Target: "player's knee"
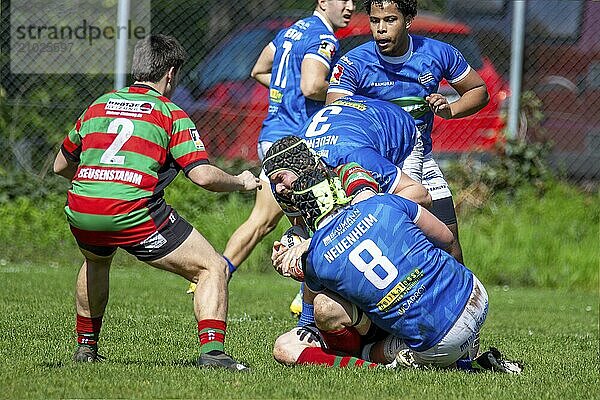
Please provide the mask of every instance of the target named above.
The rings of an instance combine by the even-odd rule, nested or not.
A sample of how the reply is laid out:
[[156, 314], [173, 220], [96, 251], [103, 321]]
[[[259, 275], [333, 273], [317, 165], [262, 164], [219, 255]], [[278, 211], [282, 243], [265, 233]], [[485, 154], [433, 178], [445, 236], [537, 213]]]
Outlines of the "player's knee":
[[211, 276], [217, 275], [220, 276], [228, 277], [228, 267], [226, 262], [224, 258], [219, 255], [214, 256], [216, 257], [210, 257], [209, 259], [203, 258], [196, 264], [192, 272], [192, 276], [191, 281], [196, 283], [200, 280], [200, 276], [204, 274]]
[[290, 366], [295, 364], [297, 360], [299, 352], [294, 347], [298, 347], [297, 340], [295, 340], [295, 335], [292, 335], [290, 331], [279, 336], [275, 342], [273, 349], [273, 356], [276, 361], [284, 365]]
[[313, 301], [314, 307], [314, 313], [315, 323], [319, 329], [324, 331], [337, 330], [344, 328], [344, 311], [341, 305], [329, 297], [324, 295], [317, 295]]

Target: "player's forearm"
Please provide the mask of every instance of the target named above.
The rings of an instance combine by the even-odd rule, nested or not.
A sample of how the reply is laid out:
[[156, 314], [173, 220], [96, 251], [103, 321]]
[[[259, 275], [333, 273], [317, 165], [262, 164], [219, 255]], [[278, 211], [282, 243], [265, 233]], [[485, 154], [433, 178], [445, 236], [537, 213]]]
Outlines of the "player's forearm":
[[309, 58], [305, 58], [302, 63], [301, 70], [300, 88], [304, 97], [317, 101], [325, 101], [329, 84], [329, 78], [330, 70], [322, 62]]
[[465, 117], [474, 114], [486, 106], [489, 101], [489, 95], [485, 85], [473, 88], [463, 94], [458, 101], [450, 104], [450, 107], [453, 119]]
[[397, 193], [396, 194], [413, 201], [422, 206], [426, 208], [431, 208], [432, 200], [430, 195], [427, 191], [422, 185], [412, 185], [407, 187], [406, 187]]
[[452, 233], [445, 224], [432, 214], [428, 210], [421, 208], [420, 216], [416, 223], [416, 224], [423, 232], [430, 241], [437, 247], [447, 251], [449, 250], [455, 239]]
[[69, 162], [62, 153], [62, 151], [59, 151], [56, 157], [54, 162], [53, 169], [54, 173], [63, 177], [71, 181], [74, 177], [76, 173], [78, 167], [78, 163]]
[[196, 184], [210, 191], [217, 192], [227, 192], [240, 191], [245, 189], [243, 179], [238, 175], [231, 175], [224, 171], [212, 165], [201, 165], [192, 169], [188, 174], [189, 179], [193, 181]]
[[257, 82], [266, 87], [269, 88], [270, 84], [271, 77], [271, 73], [269, 72], [267, 73], [258, 73], [254, 75], [252, 75], [252, 78], [256, 80]]
[[271, 74], [273, 64], [274, 54], [274, 50], [268, 44], [263, 50], [260, 55], [252, 69], [250, 75], [251, 77], [264, 86], [268, 88], [270, 84]]

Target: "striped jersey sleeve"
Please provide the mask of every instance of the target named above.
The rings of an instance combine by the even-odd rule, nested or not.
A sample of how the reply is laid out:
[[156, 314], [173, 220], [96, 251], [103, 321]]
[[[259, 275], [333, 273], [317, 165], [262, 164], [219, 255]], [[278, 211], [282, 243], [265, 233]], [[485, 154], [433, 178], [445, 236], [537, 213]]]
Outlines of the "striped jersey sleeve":
[[172, 128], [172, 132], [169, 143], [169, 151], [177, 164], [186, 174], [197, 165], [205, 164], [209, 163], [208, 155], [204, 144], [198, 130], [193, 122], [184, 111], [172, 103], [167, 103], [171, 109], [171, 114], [173, 119]]
[[63, 141], [61, 147], [61, 151], [66, 158], [71, 161], [77, 163], [79, 162], [79, 158], [81, 151], [81, 138], [79, 134], [80, 127], [83, 117], [83, 113], [77, 120], [73, 128], [69, 131], [67, 135]]

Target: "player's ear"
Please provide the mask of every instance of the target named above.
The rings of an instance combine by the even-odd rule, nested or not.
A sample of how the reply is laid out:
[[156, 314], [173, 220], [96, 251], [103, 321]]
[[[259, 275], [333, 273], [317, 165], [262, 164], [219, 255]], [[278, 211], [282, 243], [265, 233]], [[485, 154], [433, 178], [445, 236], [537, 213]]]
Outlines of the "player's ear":
[[409, 29], [413, 21], [413, 17], [408, 17], [407, 19], [406, 17], [405, 23], [406, 29]]
[[171, 82], [174, 80], [176, 73], [177, 72], [175, 67], [170, 67], [168, 71], [167, 72], [167, 82]]

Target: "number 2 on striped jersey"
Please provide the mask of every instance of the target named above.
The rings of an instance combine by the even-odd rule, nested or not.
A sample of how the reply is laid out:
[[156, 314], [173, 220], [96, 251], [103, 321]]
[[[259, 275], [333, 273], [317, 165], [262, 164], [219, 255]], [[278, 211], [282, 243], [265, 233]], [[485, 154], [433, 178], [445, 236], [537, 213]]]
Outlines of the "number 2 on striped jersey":
[[118, 156], [116, 155], [132, 135], [135, 126], [131, 120], [124, 118], [117, 118], [108, 125], [107, 133], [113, 134], [117, 134], [116, 138], [106, 150], [101, 157], [100, 162], [104, 164], [119, 165], [123, 165], [125, 162], [125, 156]]

